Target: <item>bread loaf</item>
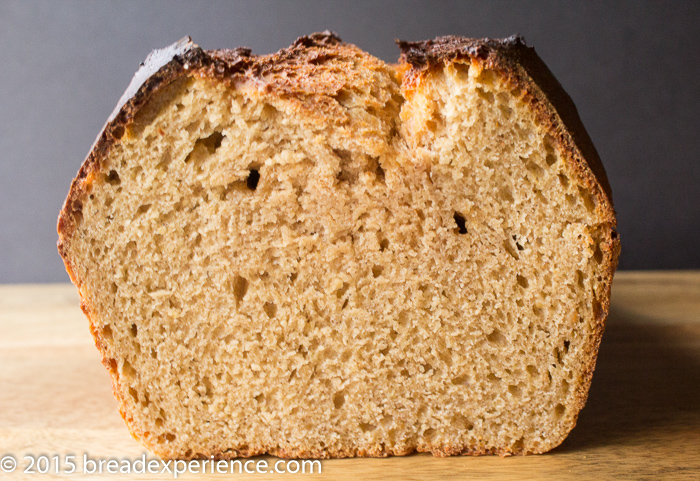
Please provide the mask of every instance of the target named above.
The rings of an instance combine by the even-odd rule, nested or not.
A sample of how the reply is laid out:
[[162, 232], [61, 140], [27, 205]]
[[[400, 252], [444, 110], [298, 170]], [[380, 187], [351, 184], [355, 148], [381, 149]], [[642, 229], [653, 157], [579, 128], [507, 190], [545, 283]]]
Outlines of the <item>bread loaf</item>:
[[58, 223], [59, 251], [75, 285], [128, 428], [144, 445], [163, 458], [229, 458], [267, 453], [285, 457], [401, 456], [416, 451], [437, 455], [542, 453], [560, 444], [573, 427], [586, 399], [609, 306], [610, 287], [620, 248], [610, 190], [602, 165], [570, 99], [533, 50], [517, 37], [499, 40], [445, 37], [423, 42], [400, 42], [401, 62], [393, 67], [326, 32], [300, 38], [290, 47], [271, 55], [255, 56], [247, 49], [204, 51], [187, 39], [149, 56], [105, 126], [71, 186]]

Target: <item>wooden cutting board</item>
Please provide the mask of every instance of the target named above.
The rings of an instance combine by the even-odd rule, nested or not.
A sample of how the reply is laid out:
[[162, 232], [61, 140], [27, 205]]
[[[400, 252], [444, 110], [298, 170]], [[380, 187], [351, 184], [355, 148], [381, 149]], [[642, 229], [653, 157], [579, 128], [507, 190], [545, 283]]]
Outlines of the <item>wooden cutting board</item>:
[[[321, 463], [322, 474], [247, 474], [221, 475], [183, 474], [178, 479], [226, 478], [279, 479], [377, 479], [398, 480], [483, 479], [700, 479], [700, 272], [620, 272], [615, 277], [612, 306], [587, 406], [582, 412], [577, 426], [562, 445], [546, 455], [519, 457], [467, 457], [435, 458], [429, 455], [416, 455], [400, 458], [326, 460]], [[0, 471], [0, 479], [174, 479], [172, 474], [119, 475], [103, 474], [82, 475], [83, 454], [94, 460], [135, 460], [146, 454], [149, 459], [156, 459], [132, 439], [118, 413], [108, 377], [92, 341], [73, 285], [0, 285], [0, 464], [11, 455], [19, 465], [11, 474]], [[34, 474], [22, 473], [31, 462], [23, 456], [37, 457], [45, 454], [51, 463], [49, 473], [41, 474], [34, 463]], [[54, 455], [63, 461], [67, 455], [75, 455], [77, 476], [65, 474], [65, 464], [55, 473]], [[270, 470], [278, 459], [255, 458], [267, 461]]]

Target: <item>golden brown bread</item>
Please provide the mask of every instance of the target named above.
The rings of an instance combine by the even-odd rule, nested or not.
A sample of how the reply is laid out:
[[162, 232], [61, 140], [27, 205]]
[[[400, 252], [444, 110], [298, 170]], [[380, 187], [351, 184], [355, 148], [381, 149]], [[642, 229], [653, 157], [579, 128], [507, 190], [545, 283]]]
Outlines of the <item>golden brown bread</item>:
[[72, 184], [58, 223], [59, 247], [120, 402], [120, 410], [134, 436], [163, 457], [236, 457], [265, 453], [298, 457], [376, 456], [428, 451], [437, 455], [544, 452], [560, 443], [573, 426], [586, 398], [605, 321], [619, 245], [610, 189], [602, 164], [568, 96], [534, 52], [516, 37], [499, 41], [444, 37], [425, 42], [401, 42], [402, 58], [397, 71], [327, 32], [300, 38], [293, 46], [270, 56], [254, 57], [247, 49], [204, 51], [185, 40], [149, 57], [108, 122]]

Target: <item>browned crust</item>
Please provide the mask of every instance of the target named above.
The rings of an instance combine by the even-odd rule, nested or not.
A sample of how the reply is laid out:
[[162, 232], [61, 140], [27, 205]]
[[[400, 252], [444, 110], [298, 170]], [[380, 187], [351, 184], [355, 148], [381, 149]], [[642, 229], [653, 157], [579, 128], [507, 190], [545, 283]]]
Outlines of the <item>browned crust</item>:
[[[157, 454], [164, 457], [228, 459], [266, 454], [290, 458], [328, 458], [360, 456], [379, 457], [409, 454], [413, 452], [430, 452], [437, 456], [497, 454], [502, 456], [527, 453], [507, 449], [466, 446], [434, 445], [402, 446], [392, 448], [379, 444], [368, 449], [331, 449], [317, 450], [242, 446], [237, 449], [226, 447], [208, 452], [172, 453], [149, 441], [148, 436], [135, 425], [123, 399], [116, 361], [109, 357], [100, 334], [95, 327], [92, 310], [81, 279], [77, 278], [68, 255], [67, 245], [76, 228], [76, 219], [81, 216], [83, 199], [89, 191], [93, 179], [102, 169], [113, 145], [119, 142], [137, 113], [155, 93], [179, 78], [195, 75], [216, 78], [229, 82], [246, 81], [272, 76], [279, 81], [267, 83], [266, 88], [284, 91], [289, 87], [277, 74], [287, 70], [303, 67], [325, 55], [333, 56], [336, 49], [347, 47], [334, 33], [328, 31], [298, 38], [292, 46], [272, 55], [257, 58], [246, 48], [204, 51], [186, 38], [166, 48], [152, 53], [141, 67], [96, 140], [72, 184], [58, 219], [58, 250], [63, 259], [69, 276], [78, 289], [81, 299], [81, 307], [88, 319], [94, 340], [112, 380], [113, 391], [120, 404], [120, 412], [133, 436]], [[578, 177], [579, 183], [592, 193], [600, 221], [598, 236], [604, 256], [599, 284], [603, 287], [598, 293], [594, 335], [587, 351], [586, 368], [578, 387], [575, 409], [579, 411], [585, 404], [610, 303], [610, 289], [620, 250], [611, 190], [603, 166], [570, 98], [533, 49], [526, 46], [520, 37], [511, 37], [502, 40], [474, 39], [450, 36], [422, 42], [398, 42], [402, 51], [400, 71], [403, 75], [404, 88], [409, 91], [431, 67], [447, 62], [475, 62], [483, 67], [498, 70], [514, 88], [522, 89], [539, 121], [567, 155], [565, 159]], [[559, 440], [538, 452], [545, 452], [562, 442], [566, 435]], [[576, 413], [571, 428], [575, 426]]]

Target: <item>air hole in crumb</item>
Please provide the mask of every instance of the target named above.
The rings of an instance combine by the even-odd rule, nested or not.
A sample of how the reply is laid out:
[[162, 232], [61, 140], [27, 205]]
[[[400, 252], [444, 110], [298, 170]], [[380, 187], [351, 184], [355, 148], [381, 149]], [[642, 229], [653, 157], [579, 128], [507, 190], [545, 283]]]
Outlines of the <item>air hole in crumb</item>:
[[295, 282], [298, 276], [298, 273], [294, 272], [290, 274], [290, 282], [293, 283]]
[[334, 149], [333, 152], [338, 158], [340, 170], [337, 175], [337, 180], [344, 182], [353, 182], [357, 179], [358, 173], [356, 166], [353, 165], [353, 157], [350, 151], [339, 149]]
[[555, 356], [558, 364], [562, 364], [563, 355], [561, 350], [560, 348], [556, 348], [554, 351]]
[[470, 64], [466, 63], [454, 63], [452, 64], [455, 70], [456, 70], [457, 76], [460, 80], [466, 81], [468, 79]]
[[554, 152], [554, 150], [555, 140], [553, 136], [549, 134], [545, 134], [545, 136], [543, 142], [546, 151], [550, 153]]
[[569, 352], [570, 342], [569, 340], [565, 340], [564, 343], [564, 352], [567, 353]]
[[138, 333], [138, 328], [136, 324], [132, 324], [130, 328], [130, 332], [132, 337], [137, 337]]
[[569, 185], [569, 179], [566, 175], [562, 174], [559, 174], [558, 177], [560, 183], [563, 187], [567, 188]]
[[115, 186], [120, 185], [121, 181], [120, 177], [116, 171], [114, 170], [110, 170], [110, 171], [105, 177], [105, 181], [111, 185]]
[[491, 333], [487, 335], [487, 340], [492, 343], [499, 344], [501, 344], [505, 342], [505, 337], [501, 332], [500, 330], [496, 329], [494, 329]]
[[158, 169], [164, 172], [168, 170], [169, 166], [172, 161], [172, 157], [169, 151], [168, 151], [163, 154], [163, 155], [160, 162], [156, 165], [156, 169]]
[[532, 161], [528, 161], [526, 165], [526, 169], [538, 178], [541, 178], [544, 174], [544, 170], [540, 166], [533, 162]]
[[111, 328], [108, 324], [101, 328], [102, 337], [111, 340], [113, 339], [113, 336]]
[[501, 378], [497, 376], [493, 373], [490, 373], [487, 378], [490, 382], [500, 382], [501, 380]]
[[511, 96], [506, 92], [502, 91], [497, 94], [498, 101], [503, 104], [507, 104], [506, 105], [510, 103]]
[[131, 378], [135, 377], [136, 373], [136, 371], [135, 370], [127, 360], [124, 360], [122, 367], [122, 374], [127, 377]]
[[572, 206], [574, 206], [576, 203], [577, 202], [575, 197], [573, 195], [569, 194], [568, 193], [565, 197], [568, 204]]
[[370, 432], [375, 430], [376, 428], [376, 426], [372, 424], [368, 423], [359, 423], [359, 425], [360, 429], [364, 432]]
[[595, 212], [596, 205], [595, 204], [595, 200], [592, 194], [587, 190], [579, 187], [579, 193], [583, 201], [584, 207], [591, 213]]
[[483, 89], [479, 88], [476, 89], [478, 95], [489, 103], [493, 103], [495, 99], [494, 94], [491, 92], [484, 91]]
[[553, 153], [549, 153], [546, 157], [545, 160], [546, 164], [551, 167], [552, 166], [557, 162], [557, 158]]
[[564, 394], [568, 394], [568, 393], [570, 389], [570, 385], [568, 381], [566, 380], [562, 380], [560, 391]]
[[374, 278], [378, 278], [382, 273], [384, 269], [384, 267], [379, 265], [374, 265], [372, 268], [372, 274]]
[[483, 69], [479, 74], [477, 80], [480, 83], [486, 85], [493, 85], [497, 77], [496, 72], [492, 69]]
[[209, 136], [205, 138], [197, 140], [197, 143], [201, 143], [205, 147], [206, 147], [209, 153], [212, 154], [221, 146], [224, 136], [221, 132], [215, 131]]
[[265, 398], [264, 394], [259, 394], [255, 396], [254, 397], [254, 398], [256, 402], [261, 403], [263, 402]]
[[389, 240], [385, 238], [382, 238], [379, 243], [380, 249], [382, 252], [386, 250], [389, 246]]
[[506, 186], [504, 186], [499, 190], [499, 194], [501, 198], [510, 203], [514, 203], [514, 198], [512, 192], [510, 188]]
[[596, 320], [600, 320], [603, 316], [603, 307], [601, 303], [596, 299], [594, 299], [593, 302], [593, 309], [594, 317]]
[[335, 409], [340, 409], [343, 405], [345, 402], [345, 397], [343, 392], [339, 392], [333, 395], [333, 402]]
[[173, 433], [169, 433], [165, 435], [165, 439], [169, 442], [173, 442], [176, 438], [174, 434]]
[[458, 232], [460, 234], [467, 234], [466, 221], [465, 217], [460, 213], [455, 211], [453, 217], [455, 222], [457, 226]]
[[258, 170], [254, 169], [251, 169], [248, 177], [246, 181], [246, 185], [249, 189], [254, 191], [257, 187], [260, 179], [260, 175]]
[[460, 431], [468, 431], [473, 429], [474, 425], [463, 415], [457, 412], [452, 418], [451, 423], [454, 428]]
[[133, 387], [129, 387], [129, 393], [135, 402], [138, 402], [139, 398], [138, 393]]
[[464, 374], [456, 377], [451, 380], [452, 385], [468, 385], [470, 381], [470, 379], [468, 375]]
[[[499, 108], [505, 118], [509, 118], [513, 113], [513, 109], [508, 106], [509, 105], [505, 105], [501, 104], [503, 105], [499, 105]], [[504, 93], [502, 93], [498, 95], [500, 96]]]
[[233, 293], [236, 300], [239, 305], [244, 298], [247, 292], [248, 288], [248, 281], [244, 278], [240, 276], [236, 276], [233, 281]]
[[266, 302], [263, 307], [264, 310], [268, 317], [271, 319], [275, 317], [277, 312], [277, 307], [275, 303], [270, 302]]
[[519, 251], [523, 251], [524, 249], [524, 248], [520, 243], [518, 240], [518, 236], [514, 235], [512, 237], [515, 242], [517, 250]]
[[385, 171], [377, 159], [377, 164], [375, 169], [375, 173], [377, 180], [378, 181], [384, 183], [385, 181]]
[[342, 286], [337, 290], [336, 291], [336, 295], [339, 299], [343, 297], [347, 291], [349, 287], [349, 284], [344, 282], [343, 282]]
[[555, 406], [554, 412], [554, 416], [557, 420], [561, 418], [564, 414], [566, 410], [566, 407], [562, 404], [560, 403]]
[[524, 288], [528, 288], [529, 286], [529, 282], [527, 278], [523, 276], [518, 274], [516, 277], [517, 278], [517, 282], [520, 286]]
[[270, 104], [265, 103], [263, 107], [261, 114], [261, 115], [264, 119], [268, 119], [272, 118], [278, 114], [279, 112], [276, 107]]
[[389, 337], [393, 342], [398, 336], [398, 332], [394, 329], [392, 328], [390, 331]]
[[593, 257], [596, 263], [601, 264], [603, 260], [603, 254], [600, 248], [600, 245], [598, 244], [593, 254]]
[[527, 372], [533, 377], [535, 377], [539, 375], [539, 372], [536, 366], [532, 365], [528, 365], [526, 368]]
[[521, 391], [519, 386], [515, 385], [509, 385], [508, 389], [509, 393], [515, 397], [519, 397], [521, 395]]
[[333, 95], [330, 96], [335, 100], [341, 105], [346, 106], [349, 100], [353, 99], [353, 94], [349, 91], [344, 89], [340, 89]]
[[513, 249], [513, 247], [511, 243], [507, 240], [505, 241], [504, 242], [504, 246], [506, 250], [514, 259], [519, 260], [519, 255], [516, 249]]
[[151, 208], [151, 204], [142, 204], [137, 210], [137, 215], [140, 215], [146, 213]]
[[585, 287], [584, 282], [587, 276], [581, 270], [577, 270], [577, 283], [579, 287], [583, 289]]

